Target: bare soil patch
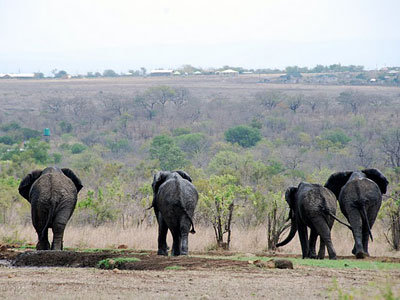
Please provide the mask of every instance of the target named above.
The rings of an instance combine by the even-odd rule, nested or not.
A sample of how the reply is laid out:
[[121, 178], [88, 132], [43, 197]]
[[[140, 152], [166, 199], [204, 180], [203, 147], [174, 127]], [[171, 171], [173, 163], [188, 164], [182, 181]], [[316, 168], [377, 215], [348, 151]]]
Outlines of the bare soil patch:
[[[68, 251], [42, 251], [10, 249], [6, 246], [0, 248], [0, 259], [14, 261], [14, 266], [0, 264], [0, 297], [16, 299], [129, 299], [135, 298], [146, 299], [224, 299], [229, 298], [249, 299], [308, 299], [337, 298], [338, 293], [352, 293], [358, 299], [366, 299], [376, 297], [382, 297], [385, 287], [389, 286], [396, 296], [400, 293], [400, 270], [375, 270], [337, 269], [297, 266], [293, 269], [282, 269], [263, 267], [243, 261], [229, 259], [230, 252], [191, 253], [195, 256], [169, 257], [157, 256], [154, 251], [119, 250], [101, 250], [92, 252]], [[118, 257], [135, 258], [140, 260], [118, 265], [118, 269], [108, 270], [93, 268], [101, 259]], [[398, 258], [375, 258], [371, 257], [367, 260], [400, 262]], [[196, 257], [200, 254], [210, 256], [212, 258]], [[226, 257], [218, 259], [217, 255]], [[281, 255], [276, 255], [277, 260]], [[251, 254], [241, 254], [246, 256]]]

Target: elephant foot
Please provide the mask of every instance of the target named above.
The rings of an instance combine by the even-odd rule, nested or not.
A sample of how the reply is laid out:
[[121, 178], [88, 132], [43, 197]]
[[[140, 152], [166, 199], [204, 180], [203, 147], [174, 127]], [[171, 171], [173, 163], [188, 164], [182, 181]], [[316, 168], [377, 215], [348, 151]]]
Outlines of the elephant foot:
[[337, 260], [337, 256], [335, 254], [334, 256], [330, 256], [329, 259], [332, 260]]
[[363, 259], [368, 255], [362, 251], [360, 251], [356, 253], [356, 258], [359, 259]]
[[36, 246], [36, 250], [50, 250], [50, 244], [47, 240], [47, 242], [41, 242], [39, 241]]
[[317, 257], [316, 253], [312, 251], [310, 251], [308, 255], [308, 258], [312, 259], [316, 259]]
[[169, 256], [168, 255], [168, 251], [166, 250], [159, 249], [157, 253], [157, 255]]
[[180, 251], [173, 251], [172, 249], [171, 254], [173, 256], [178, 256], [182, 254]]

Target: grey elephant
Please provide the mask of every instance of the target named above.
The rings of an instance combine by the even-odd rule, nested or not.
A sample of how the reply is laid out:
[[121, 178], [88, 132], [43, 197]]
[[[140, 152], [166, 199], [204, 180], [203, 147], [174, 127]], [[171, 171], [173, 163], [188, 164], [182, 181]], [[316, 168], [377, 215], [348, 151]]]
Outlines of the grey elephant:
[[173, 237], [173, 243], [171, 253], [175, 256], [188, 254], [188, 232], [195, 233], [194, 227], [192, 219], [198, 199], [198, 193], [192, 182], [191, 178], [185, 171], [161, 171], [154, 175], [152, 186], [154, 195], [152, 204], [158, 224], [158, 255], [168, 255], [168, 248], [166, 240], [168, 229], [170, 230]]
[[373, 240], [371, 229], [374, 223], [381, 205], [382, 199], [382, 194], [386, 194], [388, 183], [389, 183], [385, 176], [377, 169], [366, 169], [359, 171], [353, 171], [339, 172], [332, 174], [326, 182], [325, 187], [331, 190], [335, 195], [339, 202], [341, 210], [344, 215], [352, 227], [352, 231], [355, 243], [352, 252], [357, 258], [363, 258], [369, 255], [368, 250], [368, 245], [369, 237]]
[[[317, 237], [320, 236], [320, 246], [318, 254], [318, 259], [324, 259], [325, 255], [325, 246], [328, 248], [329, 259], [336, 259], [336, 253], [331, 238], [331, 229], [335, 219], [342, 223], [341, 221], [336, 218], [336, 207], [337, 207], [335, 195], [329, 190], [318, 184], [311, 184], [306, 182], [302, 182], [296, 187], [291, 187], [286, 190], [285, 198], [290, 208], [289, 218], [291, 221], [291, 228], [289, 234], [285, 240], [275, 245], [279, 247], [283, 246], [290, 242], [298, 230], [301, 245], [303, 258], [317, 258], [315, 249]], [[308, 231], [307, 227], [311, 228], [310, 237], [308, 240]]]
[[68, 168], [61, 169], [54, 167], [49, 167], [42, 170], [35, 170], [23, 178], [19, 186], [19, 193], [31, 203], [31, 209], [32, 223], [38, 235], [38, 242], [36, 246], [36, 250], [47, 250], [51, 248], [48, 239], [48, 229], [52, 227], [53, 235], [53, 241], [51, 247], [52, 250], [63, 250], [63, 237], [65, 227], [75, 208], [77, 200], [77, 195], [83, 186], [80, 179]]

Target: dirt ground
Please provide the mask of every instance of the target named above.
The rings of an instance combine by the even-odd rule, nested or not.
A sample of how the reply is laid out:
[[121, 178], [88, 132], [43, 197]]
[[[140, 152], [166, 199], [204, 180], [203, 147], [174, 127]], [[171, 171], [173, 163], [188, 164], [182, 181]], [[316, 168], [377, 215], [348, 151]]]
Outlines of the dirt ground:
[[[57, 251], [19, 251], [3, 248], [0, 254], [0, 298], [9, 299], [134, 299], [219, 299], [223, 298], [234, 299], [306, 299], [337, 298], [339, 293], [352, 292], [360, 299], [381, 295], [388, 283], [396, 293], [400, 293], [400, 270], [371, 271], [352, 269], [333, 269], [297, 266], [293, 269], [276, 269], [260, 268], [245, 261], [235, 261], [227, 259], [210, 259], [196, 256], [184, 257], [160, 257], [154, 253], [126, 251], [121, 252], [111, 251], [89, 252]], [[127, 263], [120, 269], [105, 270], [94, 268], [100, 259], [115, 257], [137, 257], [140, 261]], [[373, 260], [385, 261], [390, 258], [369, 258]], [[120, 270], [125, 268], [130, 270]]]

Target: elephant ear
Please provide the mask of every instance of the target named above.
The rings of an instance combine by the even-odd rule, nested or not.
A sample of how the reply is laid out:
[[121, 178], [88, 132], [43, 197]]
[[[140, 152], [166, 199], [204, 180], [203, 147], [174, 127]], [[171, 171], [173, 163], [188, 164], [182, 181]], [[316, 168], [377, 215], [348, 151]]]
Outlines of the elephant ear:
[[34, 170], [23, 178], [19, 186], [18, 190], [21, 196], [22, 196], [29, 201], [29, 196], [30, 190], [34, 182], [41, 176], [42, 172], [42, 170]]
[[353, 172], [351, 171], [347, 171], [343, 172], [338, 172], [331, 175], [328, 179], [324, 186], [326, 188], [327, 188], [332, 191], [335, 195], [338, 200], [340, 193], [340, 192], [343, 186], [346, 184]]
[[180, 170], [176, 171], [173, 171], [179, 174], [182, 178], [188, 180], [190, 182], [192, 182], [192, 178], [185, 172]]
[[75, 175], [73, 171], [68, 168], [62, 168], [61, 170], [64, 174], [66, 176], [71, 179], [74, 184], [76, 188], [78, 193], [79, 193], [80, 189], [81, 190], [83, 186], [80, 179]]
[[361, 171], [366, 175], [367, 178], [372, 180], [377, 184], [380, 189], [382, 194], [385, 194], [387, 191], [387, 187], [389, 183], [387, 179], [379, 170], [375, 169], [365, 169]]
[[296, 187], [290, 187], [286, 190], [285, 195], [285, 199], [287, 203], [288, 203], [291, 210], [292, 212], [295, 206], [296, 199], [295, 198], [298, 188]]
[[152, 187], [154, 194], [155, 195], [157, 195], [159, 187], [161, 186], [161, 184], [165, 182], [170, 174], [170, 172], [165, 171], [161, 171], [157, 173], [154, 176], [153, 180]]

